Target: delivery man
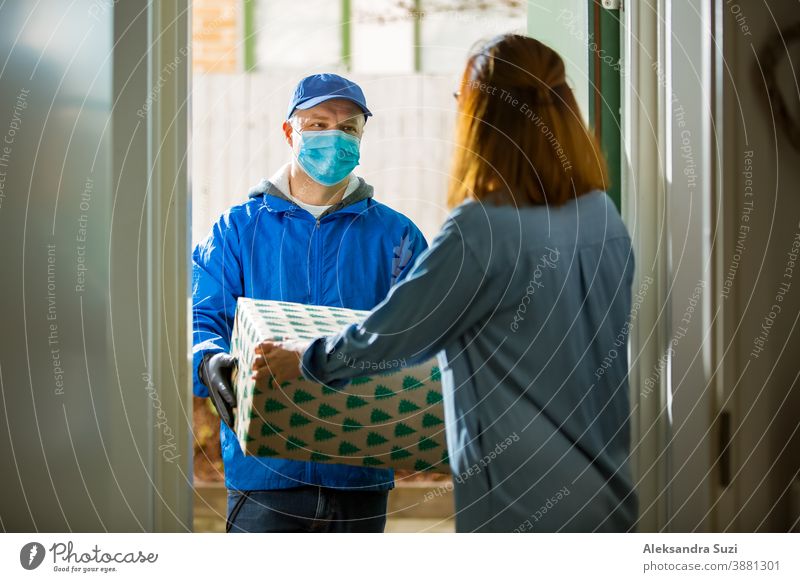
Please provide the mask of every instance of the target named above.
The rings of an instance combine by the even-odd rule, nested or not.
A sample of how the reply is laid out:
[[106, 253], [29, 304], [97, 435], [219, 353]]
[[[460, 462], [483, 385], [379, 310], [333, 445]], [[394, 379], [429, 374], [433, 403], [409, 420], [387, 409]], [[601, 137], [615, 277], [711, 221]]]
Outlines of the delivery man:
[[428, 247], [420, 231], [410, 219], [373, 199], [373, 187], [351, 173], [359, 162], [360, 143], [369, 111], [361, 87], [335, 74], [317, 74], [305, 78], [296, 86], [283, 127], [285, 138], [292, 151], [292, 161], [251, 191], [248, 201], [227, 210], [193, 251], [193, 391], [198, 397], [210, 396], [221, 417], [221, 444], [228, 495], [227, 528], [231, 532], [344, 531], [383, 532], [388, 490], [394, 487], [392, 470], [244, 456], [231, 425], [235, 400], [230, 380], [234, 357], [228, 354], [237, 298], [245, 297], [368, 310], [383, 300], [392, 285], [404, 278], [418, 255]]

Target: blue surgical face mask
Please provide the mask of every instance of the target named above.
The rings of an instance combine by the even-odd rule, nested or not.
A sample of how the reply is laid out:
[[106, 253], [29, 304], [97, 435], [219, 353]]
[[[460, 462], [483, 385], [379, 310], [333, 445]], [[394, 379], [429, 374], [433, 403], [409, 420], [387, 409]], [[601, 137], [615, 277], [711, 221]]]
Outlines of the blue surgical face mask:
[[359, 163], [360, 155], [360, 142], [359, 138], [339, 130], [307, 131], [299, 132], [295, 131], [299, 136], [297, 160], [300, 166], [311, 179], [325, 186], [332, 186], [344, 180]]

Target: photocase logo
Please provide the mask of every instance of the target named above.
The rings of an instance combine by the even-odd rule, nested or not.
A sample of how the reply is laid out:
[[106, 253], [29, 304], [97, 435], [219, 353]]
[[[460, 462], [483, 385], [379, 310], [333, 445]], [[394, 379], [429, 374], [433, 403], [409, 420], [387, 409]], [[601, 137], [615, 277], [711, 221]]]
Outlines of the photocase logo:
[[45, 557], [45, 549], [43, 545], [37, 542], [29, 542], [23, 546], [20, 552], [20, 562], [23, 568], [27, 570], [32, 570], [38, 567], [43, 561]]

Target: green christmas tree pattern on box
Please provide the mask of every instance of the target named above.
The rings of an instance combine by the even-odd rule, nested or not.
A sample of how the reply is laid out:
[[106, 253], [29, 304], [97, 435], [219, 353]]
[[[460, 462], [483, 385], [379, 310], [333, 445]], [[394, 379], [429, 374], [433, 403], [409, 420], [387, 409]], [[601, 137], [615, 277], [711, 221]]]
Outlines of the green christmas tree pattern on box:
[[235, 431], [245, 455], [422, 471], [449, 472], [439, 367], [434, 360], [420, 366], [356, 378], [341, 391], [300, 378], [259, 390], [250, 378], [253, 349], [262, 341], [273, 339], [308, 339], [337, 333], [346, 325], [361, 320], [368, 312], [339, 308], [239, 298], [231, 343], [232, 353], [239, 361], [233, 380], [237, 398]]

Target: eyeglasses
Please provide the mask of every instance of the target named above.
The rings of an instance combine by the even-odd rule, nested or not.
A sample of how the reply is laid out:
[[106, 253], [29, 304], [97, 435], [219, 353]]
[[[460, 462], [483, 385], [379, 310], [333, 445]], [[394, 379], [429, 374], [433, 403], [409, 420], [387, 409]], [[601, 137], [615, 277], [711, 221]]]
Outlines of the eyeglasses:
[[310, 132], [317, 131], [321, 131], [329, 129], [338, 129], [348, 134], [360, 137], [361, 131], [356, 123], [350, 123], [346, 121], [340, 123], [329, 127], [329, 124], [314, 120], [301, 120], [294, 117], [290, 120], [290, 124], [295, 131], [299, 133], [307, 131]]

